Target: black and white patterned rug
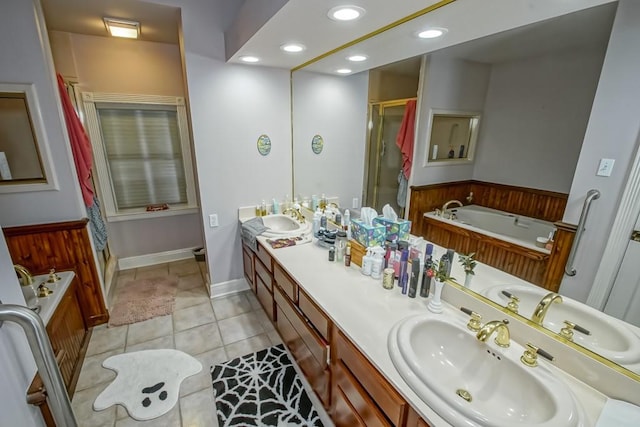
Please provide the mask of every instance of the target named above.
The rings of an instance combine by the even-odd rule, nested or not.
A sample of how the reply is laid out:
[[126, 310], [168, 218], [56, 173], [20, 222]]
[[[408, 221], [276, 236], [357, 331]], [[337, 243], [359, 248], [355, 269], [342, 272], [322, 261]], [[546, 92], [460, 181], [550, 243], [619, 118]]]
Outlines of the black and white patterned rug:
[[319, 416], [304, 388], [282, 344], [261, 351], [243, 356], [212, 367], [212, 376], [219, 426], [323, 426]]

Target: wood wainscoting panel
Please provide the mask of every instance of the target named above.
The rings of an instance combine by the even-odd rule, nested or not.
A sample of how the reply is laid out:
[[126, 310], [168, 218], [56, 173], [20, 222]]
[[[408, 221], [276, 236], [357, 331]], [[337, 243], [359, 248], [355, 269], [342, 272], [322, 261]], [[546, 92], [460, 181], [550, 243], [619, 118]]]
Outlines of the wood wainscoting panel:
[[564, 272], [568, 258], [575, 236], [578, 226], [562, 222], [556, 222], [555, 225], [557, 229], [553, 246], [542, 286], [554, 292], [558, 291], [562, 280], [564, 276]]
[[431, 212], [438, 208], [442, 208], [443, 204], [450, 200], [458, 200], [464, 204], [468, 204], [466, 198], [471, 190], [472, 181], [460, 181], [456, 182], [417, 186], [411, 186], [409, 214], [408, 218], [411, 222], [412, 226], [411, 233], [418, 236], [424, 235], [425, 230], [424, 213]]
[[3, 228], [6, 241], [13, 263], [22, 265], [35, 275], [48, 273], [51, 268], [58, 270], [73, 270], [78, 278], [78, 286], [77, 290], [80, 306], [85, 324], [90, 327], [105, 323], [109, 318], [102, 292], [99, 275], [89, 238], [88, 219], [84, 220]]

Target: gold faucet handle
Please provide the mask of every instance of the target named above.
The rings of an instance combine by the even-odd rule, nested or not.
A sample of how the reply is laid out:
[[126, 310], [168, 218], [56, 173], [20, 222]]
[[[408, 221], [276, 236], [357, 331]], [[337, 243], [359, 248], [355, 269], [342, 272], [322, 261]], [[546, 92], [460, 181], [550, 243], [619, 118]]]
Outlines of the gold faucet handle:
[[507, 291], [501, 291], [503, 292], [501, 293], [511, 300], [507, 304], [506, 308], [515, 313], [518, 313], [520, 299], [518, 297]]
[[561, 329], [560, 334], [562, 337], [568, 340], [572, 341], [573, 340], [574, 330], [575, 326], [576, 328], [576, 324], [570, 321], [566, 320], [564, 320], [565, 325], [566, 326]]
[[460, 310], [466, 314], [470, 316], [470, 318], [467, 324], [467, 328], [472, 331], [477, 332], [482, 328], [481, 320], [482, 320], [481, 315], [465, 307], [461, 307]]
[[52, 268], [49, 272], [49, 276], [47, 282], [50, 283], [54, 283], [62, 279], [56, 274], [55, 269], [56, 268]]
[[530, 343], [526, 343], [526, 348], [523, 354], [520, 359], [522, 363], [530, 367], [536, 367], [538, 364], [538, 355], [542, 356], [550, 361], [554, 361], [554, 357], [550, 354], [542, 349], [537, 347]]

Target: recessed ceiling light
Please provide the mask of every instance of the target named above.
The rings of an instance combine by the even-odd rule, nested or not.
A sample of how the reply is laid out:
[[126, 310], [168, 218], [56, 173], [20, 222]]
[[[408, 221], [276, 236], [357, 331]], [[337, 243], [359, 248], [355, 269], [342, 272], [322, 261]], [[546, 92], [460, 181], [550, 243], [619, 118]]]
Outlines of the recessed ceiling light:
[[430, 28], [428, 29], [417, 33], [417, 37], [425, 39], [435, 38], [439, 37], [443, 35], [447, 32], [447, 29], [443, 28]]
[[347, 60], [354, 62], [360, 62], [365, 61], [369, 58], [367, 56], [363, 55], [353, 55], [348, 57], [347, 56]]
[[239, 57], [240, 60], [247, 63], [256, 63], [260, 61], [259, 57], [251, 56], [246, 55], [248, 56], [243, 56]]
[[139, 22], [120, 19], [115, 18], [103, 17], [104, 22], [107, 30], [111, 36], [116, 37], [130, 38], [137, 39], [140, 34], [140, 24]]
[[352, 70], [347, 68], [343, 68], [341, 69], [337, 69], [336, 72], [340, 74], [348, 74], [352, 72]]
[[301, 52], [307, 48], [303, 45], [298, 43], [286, 43], [288, 44], [281, 45], [280, 48], [282, 50], [289, 53], [296, 53]]
[[362, 8], [357, 6], [349, 5], [345, 5], [332, 8], [328, 11], [328, 17], [333, 20], [342, 21], [350, 21], [355, 20], [361, 17], [366, 11]]

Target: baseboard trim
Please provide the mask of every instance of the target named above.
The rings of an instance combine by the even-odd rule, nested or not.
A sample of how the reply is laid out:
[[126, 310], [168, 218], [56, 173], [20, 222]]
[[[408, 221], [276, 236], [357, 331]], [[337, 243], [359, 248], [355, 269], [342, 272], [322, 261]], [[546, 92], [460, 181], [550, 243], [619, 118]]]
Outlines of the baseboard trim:
[[114, 292], [115, 288], [114, 284], [115, 275], [118, 263], [118, 259], [115, 255], [111, 255], [108, 260], [106, 264], [104, 276], [105, 292], [104, 296], [106, 301], [107, 307], [110, 307], [110, 303], [112, 299]]
[[242, 278], [214, 284], [209, 284], [209, 293], [211, 298], [217, 298], [233, 294], [244, 291], [250, 289], [246, 279]]
[[186, 259], [193, 258], [193, 251], [195, 247], [150, 254], [149, 254], [118, 259], [118, 266], [119, 270], [125, 270], [142, 267], [159, 264], [167, 262], [177, 261]]

